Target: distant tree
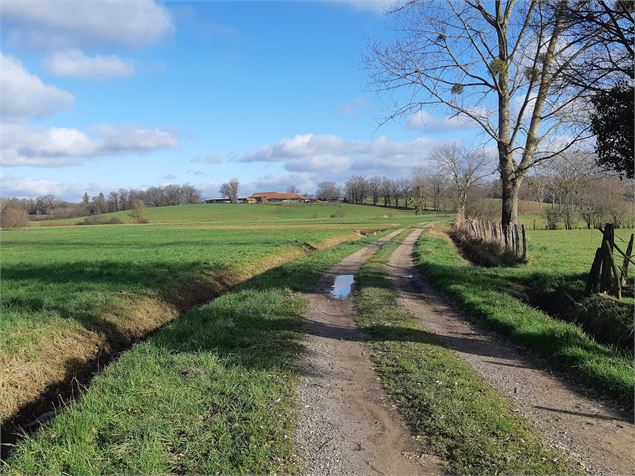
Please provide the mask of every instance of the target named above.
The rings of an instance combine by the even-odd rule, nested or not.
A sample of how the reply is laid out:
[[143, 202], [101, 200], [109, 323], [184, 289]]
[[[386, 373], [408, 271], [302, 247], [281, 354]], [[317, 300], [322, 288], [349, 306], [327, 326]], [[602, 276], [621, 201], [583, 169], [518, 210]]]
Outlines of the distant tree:
[[110, 212], [115, 212], [119, 210], [119, 196], [117, 192], [115, 191], [111, 191], [108, 196], [107, 207], [107, 211]]
[[14, 205], [2, 205], [0, 212], [0, 228], [5, 229], [12, 229], [25, 227], [29, 225], [30, 223], [27, 212], [24, 209]]
[[190, 185], [185, 185], [181, 187], [182, 191], [183, 199], [183, 203], [197, 203], [201, 201], [201, 196], [199, 191], [194, 187]]
[[147, 217], [147, 210], [145, 202], [139, 199], [135, 199], [132, 204], [132, 209], [130, 215], [134, 219], [136, 223], [146, 223], [149, 221]]
[[341, 195], [341, 191], [339, 186], [335, 182], [331, 181], [324, 181], [317, 184], [316, 197], [318, 200], [329, 201], [336, 201], [340, 200]]
[[294, 185], [290, 185], [287, 189], [288, 194], [289, 193], [296, 194], [300, 194], [300, 191], [298, 187]]
[[82, 197], [82, 203], [86, 206], [88, 206], [90, 202], [90, 200], [89, 196], [87, 192], [84, 192], [83, 196]]
[[485, 153], [480, 150], [471, 150], [463, 147], [456, 143], [449, 143], [440, 146], [433, 150], [431, 155], [437, 166], [438, 170], [447, 175], [451, 182], [459, 220], [465, 216], [465, 209], [469, 193], [478, 185], [481, 184], [484, 178], [492, 173], [490, 161]]
[[97, 196], [93, 197], [92, 202], [93, 200], [93, 213], [100, 214], [106, 213], [107, 209], [106, 201], [103, 193], [101, 191]]
[[399, 207], [399, 200], [400, 200], [402, 196], [401, 192], [401, 188], [399, 184], [399, 181], [395, 180], [391, 180], [390, 183], [391, 196], [392, 196], [395, 202], [395, 207]]
[[381, 194], [383, 198], [383, 204], [385, 207], [390, 206], [391, 202], [392, 193], [393, 187], [392, 181], [386, 177], [382, 177], [381, 181]]
[[412, 189], [413, 187], [412, 195], [413, 205], [415, 209], [415, 214], [418, 215], [422, 214], [426, 210], [427, 192], [427, 178], [424, 169], [420, 167], [415, 167], [412, 172]]
[[372, 205], [376, 206], [379, 200], [381, 189], [382, 181], [381, 177], [376, 176], [367, 180], [368, 184], [369, 194], [372, 200]]
[[426, 176], [426, 181], [431, 201], [432, 209], [436, 211], [445, 210], [444, 200], [449, 184], [448, 178], [444, 173], [437, 171], [431, 173]]
[[354, 176], [347, 180], [345, 187], [345, 194], [348, 201], [352, 203], [361, 204], [365, 203], [368, 193], [369, 188], [366, 179], [362, 176]]
[[231, 203], [237, 203], [238, 201], [239, 183], [238, 179], [234, 178], [225, 183], [222, 184], [220, 188], [220, 193], [229, 199]]
[[400, 190], [400, 194], [403, 198], [405, 203], [403, 204], [406, 208], [408, 207], [413, 193], [413, 182], [411, 179], [403, 178], [398, 181], [398, 185]]

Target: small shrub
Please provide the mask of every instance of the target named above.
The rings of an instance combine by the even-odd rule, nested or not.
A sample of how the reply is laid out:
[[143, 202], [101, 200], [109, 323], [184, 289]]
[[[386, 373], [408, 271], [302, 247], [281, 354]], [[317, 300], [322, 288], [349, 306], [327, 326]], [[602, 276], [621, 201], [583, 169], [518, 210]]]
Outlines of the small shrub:
[[91, 216], [87, 217], [82, 221], [77, 224], [84, 225], [95, 225], [116, 224], [120, 224], [124, 222], [118, 217], [109, 217], [101, 215]]
[[145, 203], [141, 200], [138, 199], [133, 201], [132, 208], [130, 215], [134, 219], [135, 223], [148, 223], [149, 221], [147, 217], [147, 208]]
[[558, 229], [559, 224], [562, 218], [562, 214], [560, 209], [556, 207], [548, 207], [544, 209], [543, 213], [545, 217], [546, 223], [546, 228], [549, 230], [554, 230]]
[[338, 205], [338, 207], [334, 213], [329, 217], [334, 218], [341, 218], [345, 216], [345, 214], [344, 210], [340, 207]]
[[13, 206], [3, 206], [0, 212], [0, 228], [5, 229], [12, 229], [25, 227], [29, 226], [30, 223], [27, 212], [24, 209]]

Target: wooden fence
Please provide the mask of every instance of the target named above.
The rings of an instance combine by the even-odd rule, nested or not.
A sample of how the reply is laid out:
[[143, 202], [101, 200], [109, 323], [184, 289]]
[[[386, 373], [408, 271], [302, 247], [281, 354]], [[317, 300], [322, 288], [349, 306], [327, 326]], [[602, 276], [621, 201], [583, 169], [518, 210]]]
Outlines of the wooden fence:
[[458, 228], [465, 233], [471, 238], [498, 245], [504, 250], [508, 252], [512, 252], [524, 261], [527, 261], [528, 248], [527, 247], [527, 239], [525, 226], [516, 224], [505, 227], [499, 223], [486, 222], [474, 219], [465, 219]]
[[[613, 224], [607, 223], [604, 228], [599, 228], [603, 235], [601, 245], [596, 251], [595, 256], [586, 284], [586, 294], [589, 295], [594, 292], [605, 293], [616, 297], [622, 300], [622, 292], [628, 281], [628, 272], [629, 264], [635, 264], [633, 261], [633, 248], [635, 239], [635, 235], [632, 233], [624, 253], [615, 242], [614, 228]], [[616, 259], [616, 252], [620, 254], [623, 259], [621, 269], [618, 265]]]

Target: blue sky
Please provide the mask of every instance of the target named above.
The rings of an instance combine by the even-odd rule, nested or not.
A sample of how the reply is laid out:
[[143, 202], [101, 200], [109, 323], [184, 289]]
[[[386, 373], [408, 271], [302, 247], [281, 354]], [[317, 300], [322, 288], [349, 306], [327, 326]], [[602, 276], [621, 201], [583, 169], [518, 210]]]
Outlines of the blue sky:
[[29, 197], [47, 193], [77, 201], [85, 190], [92, 194], [122, 187], [142, 187], [170, 183], [190, 183], [200, 188], [205, 196], [217, 195], [219, 183], [238, 176], [246, 193], [261, 190], [284, 190], [292, 184], [309, 193], [320, 180], [343, 181], [352, 174], [406, 176], [414, 166], [426, 164], [428, 150], [441, 140], [470, 137], [476, 132], [461, 121], [448, 121], [441, 111], [430, 111], [376, 128], [389, 109], [390, 99], [369, 91], [368, 76], [361, 63], [369, 39], [389, 40], [392, 33], [382, 2], [156, 2], [152, 0], [101, 2], [44, 2], [6, 0], [2, 5], [2, 81], [0, 147], [2, 167], [1, 195]]

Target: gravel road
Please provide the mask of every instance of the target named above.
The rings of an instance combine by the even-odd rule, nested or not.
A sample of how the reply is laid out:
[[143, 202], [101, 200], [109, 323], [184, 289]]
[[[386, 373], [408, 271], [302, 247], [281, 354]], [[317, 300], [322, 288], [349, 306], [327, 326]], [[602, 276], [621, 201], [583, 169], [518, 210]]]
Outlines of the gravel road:
[[340, 275], [355, 275], [366, 260], [398, 232], [395, 232], [345, 259], [326, 273], [315, 292], [310, 295], [310, 305], [306, 314], [306, 351], [303, 363], [304, 370], [297, 392], [301, 406], [296, 438], [300, 446], [300, 453], [306, 474], [333, 475], [360, 475], [387, 474], [391, 475], [442, 474], [442, 468], [431, 456], [425, 455], [419, 443], [412, 437], [404, 420], [394, 407], [390, 405], [379, 379], [373, 369], [365, 341], [367, 336], [355, 327], [353, 306], [350, 297], [337, 299], [330, 295], [335, 278]]

